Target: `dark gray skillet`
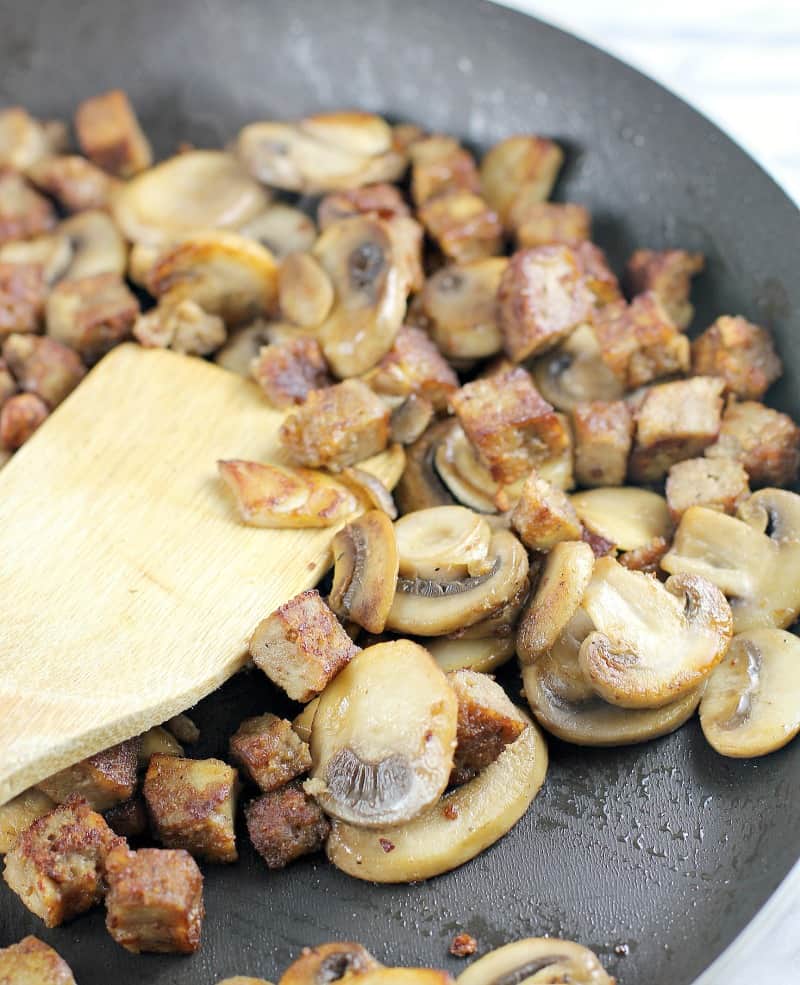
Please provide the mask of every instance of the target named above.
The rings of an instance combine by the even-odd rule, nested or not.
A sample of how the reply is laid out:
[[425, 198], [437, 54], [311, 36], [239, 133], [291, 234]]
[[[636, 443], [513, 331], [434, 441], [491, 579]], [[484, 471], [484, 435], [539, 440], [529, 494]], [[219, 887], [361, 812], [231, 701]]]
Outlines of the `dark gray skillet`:
[[[262, 0], [82, 0], [3, 0], [0, 4], [0, 104], [18, 102], [44, 114], [67, 116], [81, 98], [117, 84], [129, 91], [160, 154], [170, 153], [181, 139], [219, 146], [248, 121], [343, 106], [372, 108], [461, 135], [479, 147], [521, 130], [553, 136], [568, 148], [569, 160], [557, 196], [587, 203], [595, 218], [597, 238], [617, 266], [636, 245], [679, 246], [706, 252], [710, 264], [697, 290], [699, 327], [717, 313], [742, 313], [774, 329], [788, 372], [770, 399], [799, 417], [800, 214], [773, 182], [721, 132], [662, 88], [594, 48], [536, 21], [476, 0], [326, 0], [293, 3]], [[206, 985], [235, 972], [275, 977], [304, 945], [337, 938], [362, 940], [382, 961], [462, 968], [446, 951], [456, 931], [470, 930], [484, 949], [530, 934], [564, 935], [595, 948], [624, 985], [686, 985], [702, 972], [763, 906], [800, 854], [800, 742], [757, 762], [722, 760], [706, 746], [695, 721], [674, 735], [642, 747], [593, 752], [550, 742], [552, 764], [543, 792], [511, 835], [462, 869], [424, 885], [381, 888], [353, 882], [319, 859], [270, 875], [243, 840], [240, 864], [207, 870], [205, 943], [194, 959], [129, 956], [106, 937], [102, 911], [49, 933], [4, 890], [0, 891], [0, 945], [35, 932], [64, 954], [82, 985], [137, 982]], [[221, 753], [238, 719], [276, 703], [265, 681], [245, 674], [199, 706], [197, 716], [205, 734], [200, 754]], [[735, 954], [710, 978], [717, 984], [734, 977]], [[769, 953], [769, 916], [761, 916], [761, 946]]]

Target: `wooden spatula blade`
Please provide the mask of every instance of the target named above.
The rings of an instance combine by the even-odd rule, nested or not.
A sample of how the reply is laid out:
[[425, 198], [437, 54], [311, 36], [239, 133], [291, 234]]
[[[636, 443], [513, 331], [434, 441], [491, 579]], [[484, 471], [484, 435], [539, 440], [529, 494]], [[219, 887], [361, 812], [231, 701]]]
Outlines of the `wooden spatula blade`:
[[[0, 473], [0, 803], [57, 770], [167, 719], [209, 693], [244, 663], [249, 635], [259, 620], [296, 593], [314, 585], [328, 565], [332, 529], [266, 530], [243, 526], [215, 469], [218, 458], [279, 460], [278, 431], [283, 415], [269, 408], [255, 385], [202, 360], [125, 344], [107, 356]], [[397, 458], [387, 453], [368, 462], [370, 470], [392, 485], [396, 480]]]

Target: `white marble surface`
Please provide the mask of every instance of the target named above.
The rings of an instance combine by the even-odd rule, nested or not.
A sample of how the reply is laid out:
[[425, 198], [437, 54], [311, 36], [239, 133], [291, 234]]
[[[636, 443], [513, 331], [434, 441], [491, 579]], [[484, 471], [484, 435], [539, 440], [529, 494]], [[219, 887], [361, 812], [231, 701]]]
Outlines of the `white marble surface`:
[[625, 60], [671, 89], [713, 120], [747, 150], [800, 204], [800, 0], [671, 0], [661, 4], [616, 0], [504, 0], [505, 4], [532, 13], [591, 42]]

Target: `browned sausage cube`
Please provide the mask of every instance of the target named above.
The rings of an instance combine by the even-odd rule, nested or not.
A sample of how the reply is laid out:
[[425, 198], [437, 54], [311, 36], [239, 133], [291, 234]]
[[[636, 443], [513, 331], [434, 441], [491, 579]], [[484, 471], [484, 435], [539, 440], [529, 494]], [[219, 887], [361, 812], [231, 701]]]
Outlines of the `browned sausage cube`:
[[288, 601], [259, 624], [250, 640], [250, 653], [257, 666], [293, 700], [305, 703], [323, 691], [331, 679], [349, 662], [359, 649], [348, 636], [335, 616], [316, 590], [308, 590]]
[[12, 396], [6, 400], [0, 409], [0, 446], [9, 451], [14, 451], [21, 447], [32, 435], [48, 416], [49, 411], [46, 404], [36, 395], [29, 392]]
[[203, 901], [203, 877], [195, 861], [188, 852], [182, 850], [144, 849], [134, 852], [122, 846], [110, 852], [107, 862], [106, 928], [114, 940], [130, 952], [191, 953], [199, 948], [205, 911]]
[[464, 148], [451, 136], [434, 135], [414, 142], [409, 149], [412, 176], [411, 181], [412, 197], [416, 205], [420, 206], [435, 196], [445, 192], [459, 191], [478, 192], [480, 185], [475, 161], [471, 153]]
[[708, 458], [731, 458], [741, 463], [747, 472], [752, 486], [788, 486], [797, 481], [800, 470], [800, 429], [789, 416], [756, 402], [740, 402], [730, 401], [723, 416], [718, 440], [705, 451]]
[[656, 385], [649, 390], [636, 414], [636, 437], [629, 465], [631, 477], [638, 482], [655, 482], [663, 479], [672, 465], [683, 460], [696, 457], [715, 441], [720, 429], [723, 381], [708, 377], [695, 378]]
[[546, 200], [551, 192], [564, 158], [561, 148], [551, 140], [532, 135], [521, 135], [510, 137], [493, 146], [483, 158], [480, 168], [481, 192], [506, 225], [510, 225], [510, 214], [514, 204], [523, 210], [530, 204]]
[[85, 158], [78, 155], [49, 156], [35, 163], [27, 172], [28, 178], [41, 190], [56, 199], [63, 208], [72, 213], [90, 209], [107, 209], [115, 184], [112, 178]]
[[9, 336], [3, 345], [3, 356], [23, 390], [34, 393], [43, 399], [51, 409], [58, 405], [78, 384], [87, 372], [76, 351], [50, 338], [16, 333]]
[[373, 215], [381, 219], [388, 220], [402, 216], [410, 216], [410, 211], [400, 192], [394, 185], [379, 183], [327, 194], [319, 203], [317, 216], [319, 228], [323, 231], [334, 223], [358, 214]]
[[459, 263], [464, 263], [500, 254], [502, 245], [502, 227], [498, 216], [479, 195], [468, 191], [448, 191], [427, 200], [419, 209], [418, 216], [428, 234], [438, 245], [445, 256]]
[[21, 833], [25, 831], [36, 819], [48, 813], [56, 806], [52, 800], [39, 790], [34, 787], [30, 787], [0, 806], [0, 854], [5, 854], [13, 847]]
[[524, 208], [514, 208], [512, 212], [518, 246], [523, 248], [554, 244], [565, 244], [570, 245], [591, 239], [591, 215], [584, 206], [573, 203], [538, 202], [529, 204]]
[[624, 401], [595, 401], [577, 404], [573, 411], [573, 425], [575, 444], [575, 473], [578, 484], [589, 487], [624, 485], [634, 429], [632, 413]]
[[516, 251], [501, 279], [498, 293], [499, 317], [506, 352], [516, 363], [554, 347], [591, 316], [594, 304], [593, 294], [586, 285], [575, 254], [568, 246], [552, 245]]
[[388, 443], [390, 411], [386, 404], [361, 380], [349, 379], [336, 385], [311, 392], [305, 402], [292, 414], [287, 417], [280, 430], [280, 441], [294, 463], [311, 467], [336, 468], [354, 464], [385, 449]]
[[75, 126], [79, 144], [87, 157], [104, 170], [122, 178], [129, 178], [151, 166], [152, 160], [151, 147], [140, 126], [134, 110], [124, 92], [120, 90], [111, 90], [80, 103], [75, 115]]
[[782, 373], [782, 363], [774, 348], [771, 335], [767, 330], [740, 317], [721, 316], [692, 343], [692, 370], [697, 375], [718, 376], [725, 381], [728, 391], [745, 400], [758, 400]]
[[519, 500], [511, 515], [511, 525], [524, 544], [532, 550], [549, 551], [560, 541], [580, 539], [582, 526], [568, 497], [564, 492], [542, 478], [534, 471], [524, 482]]
[[427, 334], [419, 329], [405, 326], [400, 329], [391, 348], [374, 369], [366, 375], [365, 380], [377, 393], [392, 396], [406, 397], [414, 392], [429, 400], [438, 411], [446, 410], [449, 398], [459, 386], [458, 377]]
[[124, 842], [114, 834], [100, 814], [94, 812], [83, 799], [75, 797], [34, 821], [19, 837], [16, 843], [6, 856], [4, 879], [29, 910], [41, 918], [48, 927], [55, 927], [89, 909], [101, 899], [104, 892], [103, 875], [106, 858], [111, 849]]
[[32, 188], [22, 176], [14, 172], [0, 170], [0, 244], [29, 238], [52, 229], [56, 224], [57, 219], [55, 211], [51, 203]]
[[693, 506], [700, 506], [734, 515], [738, 506], [750, 493], [747, 473], [741, 464], [733, 459], [700, 457], [678, 462], [669, 469], [665, 491], [668, 507], [673, 520], [677, 523], [685, 511]]
[[156, 838], [169, 848], [182, 848], [210, 862], [226, 863], [237, 860], [234, 823], [238, 783], [237, 771], [218, 759], [195, 760], [160, 754], [153, 754], [144, 779], [143, 792]]
[[291, 785], [264, 795], [250, 802], [245, 809], [246, 824], [251, 842], [270, 869], [280, 869], [304, 855], [319, 851], [323, 846], [329, 831], [329, 823], [318, 805], [297, 786]]
[[332, 382], [322, 350], [317, 340], [308, 335], [263, 346], [251, 364], [252, 375], [274, 407], [282, 408], [303, 403], [312, 390], [324, 388]]
[[226, 342], [227, 332], [223, 319], [217, 315], [209, 313], [191, 299], [176, 301], [163, 300], [148, 312], [139, 315], [135, 320], [132, 331], [134, 337], [142, 346], [150, 348], [169, 348], [177, 352], [193, 355], [208, 355], [220, 348]]
[[308, 745], [299, 738], [289, 721], [272, 714], [266, 714], [244, 720], [230, 740], [230, 756], [265, 793], [285, 785], [311, 768], [311, 758]]
[[47, 334], [59, 341], [74, 348], [89, 363], [95, 362], [119, 343], [130, 336], [133, 325], [139, 313], [139, 303], [118, 274], [106, 273], [69, 281], [62, 281], [51, 291], [46, 304]]
[[104, 815], [107, 822], [114, 832], [124, 838], [139, 838], [148, 832], [148, 820], [145, 802], [140, 795], [135, 795], [129, 799], [107, 810]]
[[16, 393], [18, 389], [16, 380], [4, 359], [0, 359], [0, 407], [12, 396]]
[[454, 767], [450, 779], [450, 784], [462, 784], [472, 779], [482, 770], [496, 760], [506, 746], [515, 741], [527, 726], [520, 716], [506, 713], [498, 709], [494, 683], [487, 675], [468, 670], [458, 670], [447, 675], [458, 701], [457, 745], [454, 758]]
[[502, 484], [510, 484], [526, 475], [536, 466], [558, 455], [570, 443], [568, 428], [536, 389], [529, 373], [520, 367], [482, 379], [477, 379], [461, 387], [451, 398], [451, 404], [466, 434], [495, 480]]
[[685, 329], [692, 320], [694, 309], [689, 300], [692, 277], [704, 270], [704, 256], [699, 253], [689, 253], [683, 250], [670, 250], [659, 252], [641, 248], [631, 256], [626, 267], [626, 283], [631, 294], [636, 295], [652, 290], [660, 299], [672, 321], [681, 329]]
[[76, 985], [71, 969], [55, 950], [34, 936], [27, 936], [17, 943], [0, 950], [0, 984], [5, 985]]
[[47, 288], [43, 266], [33, 263], [22, 263], [0, 262], [0, 339], [14, 333], [33, 333], [38, 330], [44, 310]]
[[660, 562], [670, 548], [670, 542], [667, 538], [659, 536], [654, 538], [642, 546], [619, 554], [618, 559], [620, 564], [630, 569], [663, 576], [660, 566]]
[[622, 298], [618, 280], [608, 263], [604, 250], [587, 240], [576, 244], [572, 248], [586, 285], [593, 294], [596, 305], [602, 306]]
[[94, 810], [103, 811], [131, 797], [136, 789], [139, 742], [138, 737], [109, 748], [55, 774], [35, 785], [57, 803], [64, 803], [73, 793], [81, 796]]

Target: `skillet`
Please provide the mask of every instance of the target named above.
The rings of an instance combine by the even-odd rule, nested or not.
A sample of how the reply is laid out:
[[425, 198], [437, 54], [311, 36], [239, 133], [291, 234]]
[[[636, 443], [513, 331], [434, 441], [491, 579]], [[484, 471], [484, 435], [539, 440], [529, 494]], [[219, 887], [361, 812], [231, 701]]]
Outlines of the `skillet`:
[[[800, 214], [775, 184], [720, 131], [664, 89], [600, 51], [533, 19], [475, 0], [308, 0], [296, 4], [269, 0], [82, 0], [0, 3], [0, 104], [22, 103], [33, 112], [67, 118], [81, 99], [115, 85], [127, 89], [159, 154], [170, 154], [180, 140], [220, 146], [246, 122], [353, 105], [458, 134], [479, 149], [515, 132], [534, 131], [556, 138], [567, 150], [567, 166], [555, 196], [588, 204], [595, 219], [596, 238], [618, 269], [635, 246], [679, 246], [707, 254], [708, 270], [695, 289], [697, 329], [719, 313], [740, 313], [773, 329], [787, 370], [768, 401], [800, 418], [800, 279]], [[468, 930], [484, 950], [530, 933], [561, 935], [593, 947], [623, 985], [689, 985], [740, 932], [782, 881], [800, 854], [800, 741], [757, 762], [721, 759], [706, 745], [695, 720], [676, 734], [638, 748], [587, 751], [550, 740], [551, 768], [543, 790], [513, 834], [459, 870], [422, 886], [374, 887], [352, 881], [316, 858], [270, 874], [242, 838], [239, 865], [207, 869], [205, 942], [191, 959], [127, 955], [106, 936], [101, 909], [58, 931], [48, 931], [0, 888], [0, 947], [33, 932], [62, 952], [81, 984], [207, 985], [236, 972], [275, 978], [302, 946], [332, 939], [359, 939], [386, 963], [419, 963], [461, 970], [446, 950], [455, 932]], [[266, 680], [241, 674], [196, 709], [203, 738], [193, 755], [221, 754], [239, 719], [281, 704]], [[799, 894], [788, 885], [704, 983], [732, 981], [738, 956], [757, 946], [772, 950], [770, 914]]]

